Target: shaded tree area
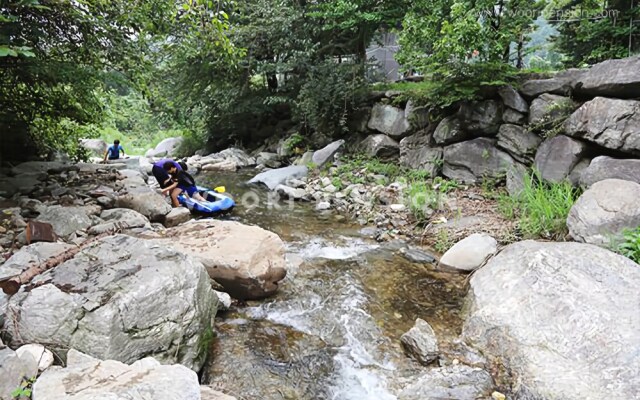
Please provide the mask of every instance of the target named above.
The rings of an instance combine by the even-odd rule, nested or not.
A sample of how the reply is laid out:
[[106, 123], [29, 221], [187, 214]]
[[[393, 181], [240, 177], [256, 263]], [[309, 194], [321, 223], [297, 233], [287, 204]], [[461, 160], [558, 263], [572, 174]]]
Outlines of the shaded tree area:
[[[3, 161], [31, 156], [51, 156], [56, 150], [78, 156], [77, 139], [83, 137], [115, 137], [124, 133], [140, 148], [167, 134], [184, 135], [193, 150], [207, 141], [212, 150], [235, 144], [257, 147], [259, 143], [298, 133], [316, 146], [348, 133], [347, 122], [369, 93], [366, 49], [383, 30], [399, 32], [401, 49], [397, 56], [407, 74], [420, 73], [426, 81], [414, 95], [417, 102], [443, 108], [478, 97], [503, 84], [517, 81], [520, 72], [535, 64], [536, 68], [574, 67], [628, 54], [633, 19], [640, 19], [639, 8], [629, 0], [598, 1], [592, 0], [317, 0], [257, 0], [253, 1], [175, 0], [106, 1], [98, 0], [1, 0], [0, 5], [0, 129], [3, 139], [0, 155]], [[551, 44], [547, 43], [551, 30], [555, 36]], [[541, 27], [545, 30], [544, 40], [539, 33]]]

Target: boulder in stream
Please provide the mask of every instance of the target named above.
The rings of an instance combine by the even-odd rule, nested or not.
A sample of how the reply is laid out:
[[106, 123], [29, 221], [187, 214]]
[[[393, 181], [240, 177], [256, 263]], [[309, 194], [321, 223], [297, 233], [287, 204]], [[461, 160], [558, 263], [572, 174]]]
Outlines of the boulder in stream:
[[286, 276], [285, 249], [283, 241], [275, 234], [256, 226], [250, 226], [231, 221], [209, 220], [203, 220], [187, 223], [167, 231], [167, 238], [156, 240], [164, 246], [171, 246], [177, 250], [194, 256], [204, 264], [212, 279], [221, 284], [232, 297], [243, 300], [250, 299], [258, 299], [273, 295], [277, 291], [279, 282]]
[[557, 243], [525, 241], [507, 246], [471, 277], [466, 309], [468, 314], [463, 327], [463, 338], [500, 368], [494, 372], [498, 381], [508, 381], [515, 399], [579, 400], [590, 399], [633, 399], [640, 391], [640, 314], [637, 309], [640, 304], [640, 267], [631, 260], [596, 246], [577, 243]]
[[308, 170], [307, 166], [289, 166], [283, 168], [268, 170], [257, 175], [247, 182], [250, 184], [263, 184], [271, 190], [275, 190], [278, 185], [283, 184], [292, 179], [299, 179], [307, 176]]
[[206, 331], [210, 328], [216, 311], [217, 299], [211, 288], [209, 276], [201, 263], [192, 258], [156, 243], [123, 235], [117, 235], [102, 239], [78, 253], [74, 258], [34, 278], [29, 286], [25, 286], [16, 294], [9, 298], [8, 306], [14, 311], [6, 315], [3, 328], [11, 339], [10, 344], [16, 346], [25, 343], [42, 343], [58, 351], [74, 348], [97, 357], [125, 362], [133, 362], [149, 354], [166, 363], [180, 363], [197, 371], [203, 364], [206, 353]]
[[422, 364], [427, 365], [438, 359], [439, 354], [437, 338], [431, 326], [425, 321], [419, 318], [415, 320], [415, 325], [407, 332], [401, 336], [401, 342], [406, 352], [412, 357]]
[[342, 140], [335, 141], [329, 144], [323, 148], [314, 152], [312, 157], [312, 161], [318, 168], [333, 160], [335, 155], [344, 145], [345, 141], [341, 139]]

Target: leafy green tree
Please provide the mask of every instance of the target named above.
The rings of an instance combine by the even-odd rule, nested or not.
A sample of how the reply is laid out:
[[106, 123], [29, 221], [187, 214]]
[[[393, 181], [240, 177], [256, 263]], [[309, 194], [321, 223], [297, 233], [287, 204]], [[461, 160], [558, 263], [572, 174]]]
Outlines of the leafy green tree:
[[513, 72], [513, 66], [522, 67], [525, 46], [534, 21], [541, 12], [542, 6], [539, 2], [523, 0], [416, 0], [404, 19], [400, 39], [401, 49], [396, 58], [410, 71], [417, 71], [429, 77], [435, 83], [432, 87], [434, 100], [438, 105], [447, 106], [459, 100], [474, 98], [484, 87], [504, 84]]
[[554, 39], [554, 43], [557, 50], [565, 55], [565, 65], [572, 67], [597, 63], [608, 59], [626, 57], [640, 50], [637, 44], [637, 36], [640, 32], [640, 27], [631, 22], [640, 20], [640, 2], [629, 0], [614, 0], [605, 2], [596, 0], [555, 0], [550, 2], [545, 11], [545, 15], [555, 26], [559, 33]]
[[[0, 130], [8, 133], [1, 151], [2, 159], [36, 153], [49, 154], [56, 150], [73, 153], [79, 137], [96, 135], [94, 124], [104, 119], [104, 108], [99, 93], [105, 82], [124, 81], [149, 94], [150, 71], [154, 68], [162, 47], [170, 45], [181, 30], [208, 32], [207, 39], [211, 39], [228, 53], [234, 53], [225, 38], [225, 18], [222, 12], [211, 13], [212, 1], [143, 0], [132, 3], [126, 0], [85, 0], [81, 1], [61, 0], [5, 0], [0, 8]], [[194, 35], [188, 36], [202, 45], [205, 41]], [[212, 45], [202, 47], [210, 49]]]

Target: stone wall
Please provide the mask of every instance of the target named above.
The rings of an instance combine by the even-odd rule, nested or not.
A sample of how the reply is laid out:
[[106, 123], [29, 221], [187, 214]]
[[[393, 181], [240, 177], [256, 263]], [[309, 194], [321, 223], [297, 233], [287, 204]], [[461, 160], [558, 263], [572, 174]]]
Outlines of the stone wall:
[[612, 178], [640, 180], [640, 163], [628, 161], [640, 157], [640, 101], [634, 99], [640, 98], [640, 56], [617, 60], [610, 60], [584, 70], [567, 70], [550, 78], [525, 81], [518, 90], [509, 86], [500, 88], [495, 97], [462, 104], [454, 113], [435, 123], [429, 121], [429, 109], [416, 107], [410, 101], [403, 107], [395, 106], [393, 99], [400, 93], [388, 91], [363, 117], [362, 123], [353, 123], [365, 137], [358, 147], [370, 155], [398, 161], [405, 167], [428, 170], [433, 176], [440, 175], [467, 183], [477, 183], [486, 178], [517, 178], [534, 166], [545, 179], [551, 181], [569, 180], [576, 185], [589, 186], [600, 180]]

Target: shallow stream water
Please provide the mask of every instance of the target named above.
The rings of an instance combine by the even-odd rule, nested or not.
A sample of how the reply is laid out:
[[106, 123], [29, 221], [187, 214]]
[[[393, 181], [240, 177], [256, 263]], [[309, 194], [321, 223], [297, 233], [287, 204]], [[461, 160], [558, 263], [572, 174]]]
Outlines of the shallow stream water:
[[291, 207], [284, 202], [279, 209], [268, 205], [268, 194], [265, 190], [243, 185], [250, 175], [236, 174], [198, 175], [198, 183], [213, 186], [224, 185], [229, 193], [241, 204], [226, 218], [258, 226], [277, 233], [287, 245], [288, 274], [277, 296], [266, 300], [233, 307], [216, 318], [216, 334], [202, 380], [241, 400], [256, 399], [271, 400], [281, 399], [394, 400], [404, 383], [425, 369], [404, 354], [400, 345], [400, 336], [413, 326], [416, 318], [422, 318], [431, 324], [441, 343], [449, 343], [460, 333], [461, 321], [459, 314], [464, 294], [463, 277], [438, 272], [433, 265], [415, 264], [405, 259], [399, 250], [404, 243], [376, 243], [360, 233], [361, 227], [330, 214], [318, 214], [312, 204], [297, 203]]

